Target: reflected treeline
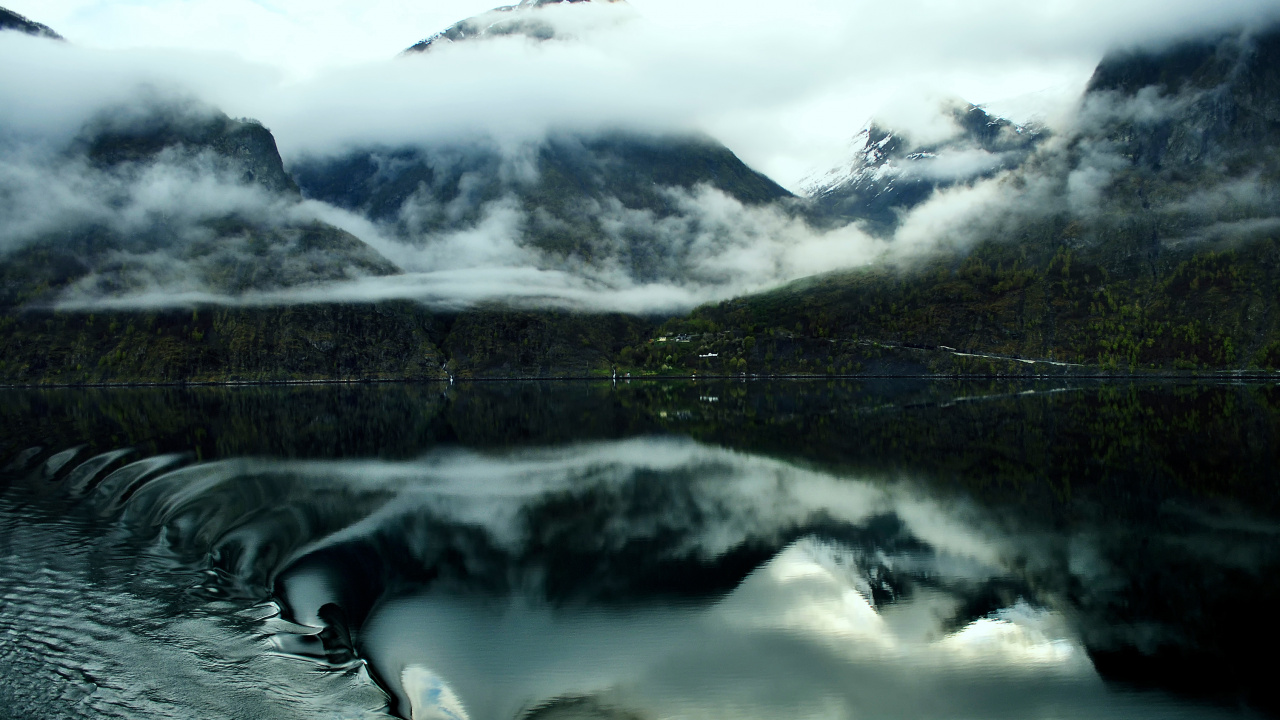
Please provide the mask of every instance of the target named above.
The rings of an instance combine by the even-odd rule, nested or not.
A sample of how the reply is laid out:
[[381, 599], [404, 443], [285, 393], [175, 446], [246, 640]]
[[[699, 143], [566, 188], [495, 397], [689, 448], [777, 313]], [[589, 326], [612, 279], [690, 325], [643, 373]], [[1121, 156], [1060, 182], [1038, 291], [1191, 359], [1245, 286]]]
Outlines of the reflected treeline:
[[954, 487], [987, 498], [1039, 503], [1052, 512], [1072, 509], [1082, 497], [1137, 511], [1175, 496], [1232, 500], [1266, 512], [1280, 511], [1280, 388], [1270, 384], [1034, 383], [871, 380], [772, 382], [497, 383], [81, 390], [13, 390], [0, 393], [0, 457], [9, 458], [30, 447], [65, 448], [69, 437], [102, 451], [132, 447], [145, 454], [191, 452], [201, 459], [249, 456], [285, 458], [414, 458], [445, 442], [480, 448], [508, 448], [671, 433], [722, 446], [871, 475], [910, 478]]
[[749, 383], [648, 385], [637, 391], [636, 404], [665, 429], [707, 442], [870, 475], [904, 477], [957, 488], [989, 500], [1009, 500], [1056, 514], [1081, 510], [1081, 500], [1102, 502], [1106, 507], [1089, 506], [1089, 512], [1145, 512], [1176, 498], [1209, 498], [1247, 504], [1254, 510], [1280, 513], [1280, 387], [1270, 384], [1081, 383], [1076, 384], [875, 380], [864, 382]]
[[283, 458], [373, 458], [402, 459], [415, 457], [440, 444], [459, 442], [483, 446], [538, 444], [614, 438], [662, 431], [645, 413], [637, 413], [605, 385], [582, 383], [494, 383], [453, 387], [439, 382], [422, 384], [230, 387], [20, 390], [0, 391], [0, 456], [6, 462], [18, 453], [33, 447], [64, 449], [70, 439], [100, 451], [130, 447], [144, 454], [190, 452], [200, 459], [252, 456]]

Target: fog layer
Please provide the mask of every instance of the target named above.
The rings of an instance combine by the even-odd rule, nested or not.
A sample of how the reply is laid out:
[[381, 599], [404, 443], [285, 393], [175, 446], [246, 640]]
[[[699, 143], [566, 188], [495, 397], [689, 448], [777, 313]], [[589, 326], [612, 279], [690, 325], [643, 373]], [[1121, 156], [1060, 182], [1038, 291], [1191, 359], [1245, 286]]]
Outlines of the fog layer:
[[[0, 62], [20, 70], [0, 77], [0, 190], [4, 201], [0, 253], [56, 244], [87, 226], [107, 226], [118, 235], [152, 239], [68, 287], [56, 301], [74, 307], [106, 302], [122, 306], [201, 302], [280, 303], [326, 298], [351, 300], [402, 297], [453, 308], [491, 299], [592, 309], [671, 311], [768, 288], [815, 273], [876, 263], [903, 263], [942, 248], [963, 247], [1033, 219], [1064, 212], [1087, 221], [1125, 210], [1105, 201], [1107, 188], [1134, 165], [1133, 153], [1115, 139], [1125, 126], [1157, 127], [1197, 107], [1188, 93], [1093, 94], [1075, 109], [1052, 119], [1033, 155], [970, 141], [944, 104], [894, 105], [884, 115], [914, 152], [895, 171], [925, 188], [913, 202], [889, 206], [877, 224], [855, 215], [815, 223], [803, 203], [780, 196], [764, 202], [709, 173], [706, 178], [654, 183], [643, 203], [608, 186], [582, 195], [564, 191], [540, 159], [557, 138], [588, 138], [615, 131], [658, 140], [694, 137], [726, 116], [803, 105], [846, 72], [818, 58], [840, 56], [845, 26], [805, 44], [782, 32], [774, 52], [762, 53], [741, 17], [723, 16], [718, 32], [705, 25], [699, 38], [645, 18], [625, 4], [577, 3], [535, 11], [558, 31], [550, 41], [518, 35], [464, 42], [290, 82], [259, 66], [178, 51], [103, 52], [6, 33], [0, 37]], [[447, 192], [421, 181], [383, 208], [360, 202], [301, 202], [220, 171], [208, 157], [156, 158], [123, 174], [78, 163], [70, 148], [102, 109], [192, 93], [233, 113], [265, 118], [289, 167], [361, 156], [384, 163], [407, 151], [427, 156], [430, 174], [457, 176]], [[236, 283], [232, 293], [192, 262], [192, 247], [215, 242], [222, 264], [249, 265], [255, 254], [207, 230], [208, 220], [230, 216], [276, 225], [322, 221], [350, 232], [403, 272], [390, 279], [344, 257], [313, 260], [328, 269], [265, 283]], [[1195, 192], [1183, 192], [1169, 211], [1196, 218], [1175, 228], [1177, 240], [1271, 227], [1274, 185], [1234, 176], [1207, 178]], [[1135, 21], [1125, 41], [1154, 43], [1182, 33], [1167, 23], [1140, 29]], [[1271, 12], [1246, 3], [1230, 9], [1221, 21], [1261, 23]], [[869, 67], [906, 63], [899, 51], [877, 59]], [[483, 163], [468, 167], [470, 148], [483, 147]]]

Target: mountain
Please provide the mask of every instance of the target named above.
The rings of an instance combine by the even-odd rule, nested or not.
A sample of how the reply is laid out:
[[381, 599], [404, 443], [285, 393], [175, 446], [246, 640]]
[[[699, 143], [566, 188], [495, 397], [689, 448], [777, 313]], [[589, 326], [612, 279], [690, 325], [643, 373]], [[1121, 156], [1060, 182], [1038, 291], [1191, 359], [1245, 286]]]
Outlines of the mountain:
[[351, 234], [313, 219], [291, 217], [291, 211], [302, 199], [295, 183], [285, 170], [271, 132], [255, 121], [232, 119], [215, 109], [189, 101], [150, 97], [99, 114], [85, 125], [78, 137], [61, 153], [25, 170], [43, 183], [78, 198], [68, 209], [44, 207], [21, 186], [0, 185], [0, 197], [7, 198], [11, 213], [21, 213], [25, 202], [49, 230], [16, 240], [0, 269], [0, 306], [67, 301], [92, 302], [106, 298], [166, 293], [201, 295], [271, 291], [320, 282], [397, 273], [399, 269]]
[[[1046, 148], [1053, 135], [1042, 127], [1018, 125], [960, 101], [943, 108], [953, 132], [941, 140], [917, 142], [910, 133], [872, 123], [855, 138], [852, 158], [804, 180], [801, 187], [814, 204], [816, 218], [827, 223], [858, 221], [875, 234], [892, 234], [903, 215], [929, 199], [938, 190], [988, 179], [1011, 170], [1017, 182], [1046, 180], [1059, 186], [1060, 199], [1073, 204], [1088, 236], [1099, 238], [1123, 215], [1139, 215], [1155, 235], [1195, 234], [1199, 229], [1266, 216], [1274, 202], [1274, 169], [1280, 161], [1280, 30], [1275, 28], [1188, 39], [1160, 48], [1128, 49], [1110, 53], [1097, 67], [1084, 95], [1075, 125], [1065, 131], [1061, 146]], [[1263, 195], [1255, 201], [1211, 202], [1198, 202], [1191, 196], [1257, 175]]]
[[541, 13], [536, 12], [546, 7], [563, 4], [594, 2], [598, 4], [623, 2], [623, 0], [523, 0], [515, 5], [499, 7], [485, 13], [459, 22], [440, 32], [433, 34], [405, 50], [405, 54], [415, 54], [456, 42], [496, 37], [519, 35], [538, 40], [548, 40], [559, 36], [561, 31]]
[[1110, 54], [1098, 67], [1089, 84], [1083, 106], [1083, 126], [1072, 146], [1073, 172], [1104, 172], [1109, 183], [1099, 197], [1103, 208], [1119, 213], [1136, 213], [1147, 219], [1155, 235], [1211, 235], [1274, 217], [1280, 190], [1280, 25], [1265, 30], [1183, 41], [1161, 50], [1129, 50]]
[[47, 26], [32, 21], [18, 14], [4, 8], [0, 6], [0, 31], [12, 30], [29, 34], [35, 36], [59, 40], [64, 39]]
[[[1023, 161], [994, 181], [1002, 199], [953, 229], [954, 249], [906, 259], [895, 265], [840, 272], [800, 281], [774, 291], [704, 307], [663, 329], [669, 335], [715, 332], [728, 337], [756, 336], [750, 350], [695, 343], [659, 361], [650, 354], [644, 360], [674, 367], [699, 367], [690, 353], [711, 354], [778, 371], [819, 372], [868, 366], [882, 353], [913, 354], [918, 372], [1074, 372], [1073, 367], [1112, 372], [1280, 368], [1280, 81], [1280, 26], [1259, 32], [1233, 33], [1180, 43], [1166, 48], [1116, 52], [1102, 60], [1081, 102], [1077, 121], [1052, 142], [1033, 142]], [[860, 171], [830, 187], [895, 189], [877, 178], [878, 167], [894, 180], [893, 158], [907, 157], [893, 134], [870, 134]], [[992, 135], [1017, 136], [1009, 125], [996, 125]]]
[[[706, 137], [643, 134], [619, 131], [604, 134], [556, 134], [514, 156], [486, 143], [360, 150], [343, 156], [304, 159], [291, 167], [304, 194], [360, 213], [387, 226], [411, 242], [427, 242], [430, 237], [476, 227], [493, 207], [511, 207], [523, 218], [517, 245], [544, 254], [550, 263], [585, 263], [620, 262], [636, 280], [679, 275], [680, 257], [653, 231], [655, 219], [678, 217], [686, 211], [681, 201], [700, 186], [711, 187], [744, 204], [761, 204], [789, 198], [791, 194], [765, 176], [749, 168], [728, 149]], [[643, 214], [644, 220], [619, 229], [629, 214]]]
[[[886, 263], [799, 280], [785, 287], [700, 308], [663, 325], [488, 306], [439, 316], [422, 307], [389, 311], [374, 305], [331, 326], [329, 309], [308, 315], [331, 350], [352, 332], [384, 337], [415, 327], [415, 373], [502, 376], [621, 372], [641, 374], [1067, 374], [1280, 370], [1280, 135], [1277, 130], [1276, 28], [1114, 53], [1102, 61], [1072, 123], [1049, 132], [996, 118], [980, 108], [958, 102], [945, 107], [952, 131], [926, 140], [878, 126], [867, 128], [854, 159], [811, 184], [812, 199], [795, 198], [709, 137], [615, 130], [553, 132], [514, 148], [483, 139], [408, 146], [375, 146], [283, 164], [267, 129], [211, 110], [154, 102], [100, 116], [52, 163], [74, 178], [89, 177], [111, 217], [71, 215], [60, 230], [7, 255], [0, 284], [6, 305], [61, 298], [143, 295], [150, 289], [245, 295], [398, 270], [350, 234], [298, 217], [301, 197], [322, 200], [367, 217], [383, 236], [402, 241], [405, 271], [449, 269], [459, 256], [510, 267], [569, 270], [605, 289], [687, 278], [695, 245], [708, 265], [730, 265], [759, 211], [831, 225], [854, 221], [887, 236], [911, 211], [941, 193], [964, 201], [969, 190], [982, 190], [976, 211], [930, 229], [942, 250], [897, 256], [892, 242]], [[181, 362], [146, 376], [178, 379], [193, 366], [205, 377], [226, 377], [226, 367], [261, 378], [316, 333], [298, 331], [302, 316], [286, 305], [219, 325], [197, 326], [186, 315], [149, 318], [180, 335]], [[9, 315], [0, 328], [21, 341], [24, 360], [6, 371], [10, 379], [129, 379], [129, 365], [80, 367], [99, 359], [78, 340], [109, 321]], [[371, 367], [346, 359], [342, 376], [395, 376], [396, 351], [388, 350]], [[201, 191], [155, 207], [142, 200], [189, 186]], [[324, 352], [292, 372], [310, 378], [323, 374]], [[250, 362], [235, 353], [249, 340], [263, 343]], [[127, 351], [143, 356], [153, 339], [143, 333]], [[714, 224], [730, 214], [747, 222]], [[407, 267], [419, 249], [422, 267]]]
[[[1189, 167], [1208, 162], [1226, 163], [1239, 166], [1273, 161], [1280, 144], [1280, 26], [1261, 31], [1187, 40], [1158, 51], [1139, 49], [1112, 53], [1098, 66], [1088, 86], [1088, 95], [1148, 100], [1164, 111], [1133, 116], [1111, 128], [1110, 136], [1121, 144], [1127, 157], [1146, 168]], [[1253, 155], [1260, 148], [1268, 153], [1264, 158]]]
[[878, 234], [890, 234], [897, 226], [902, 214], [925, 202], [938, 190], [987, 178], [1022, 164], [1048, 135], [1043, 128], [1019, 125], [990, 115], [982, 108], [959, 101], [952, 101], [943, 106], [943, 114], [953, 130], [942, 140], [918, 142], [908, 133], [890, 129], [873, 122], [854, 138], [852, 157], [830, 169], [810, 176], [801, 182], [802, 191], [813, 201], [815, 217], [828, 224], [861, 221], [868, 230]]
[[72, 152], [81, 153], [95, 166], [101, 168], [119, 168], [130, 165], [146, 165], [162, 159], [172, 162], [189, 163], [206, 154], [217, 170], [230, 175], [242, 183], [261, 186], [273, 194], [298, 195], [298, 187], [284, 167], [273, 134], [259, 122], [248, 119], [234, 120], [218, 110], [192, 102], [150, 98], [137, 107], [122, 106], [100, 114], [86, 125], [73, 145]]
[[[695, 134], [662, 134], [607, 128], [594, 131], [554, 131], [514, 149], [484, 139], [395, 147], [369, 146], [335, 155], [302, 157], [289, 165], [304, 195], [363, 215], [408, 244], [426, 248], [448, 236], [475, 231], [504, 218], [500, 234], [516, 238], [508, 254], [528, 253], [539, 268], [594, 273], [622, 273], [628, 280], [644, 282], [682, 278], [690, 271], [687, 255], [699, 232], [700, 193], [716, 192], [749, 207], [792, 200], [790, 192], [751, 168], [715, 139]], [[517, 33], [543, 38], [553, 36], [541, 31], [550, 13], [584, 12], [567, 5], [584, 5], [590, 0], [528, 0], [457, 24], [410, 49], [417, 53], [446, 40], [450, 42]]]

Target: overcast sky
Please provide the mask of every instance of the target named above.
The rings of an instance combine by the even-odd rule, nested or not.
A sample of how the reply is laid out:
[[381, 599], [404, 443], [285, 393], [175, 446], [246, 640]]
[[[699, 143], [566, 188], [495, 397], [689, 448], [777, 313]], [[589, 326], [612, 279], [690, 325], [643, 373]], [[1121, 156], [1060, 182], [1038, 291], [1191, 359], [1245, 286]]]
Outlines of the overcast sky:
[[[1081, 87], [1106, 49], [1280, 17], [1278, 0], [904, 0], [868, 2], [857, 0], [629, 0], [639, 19], [597, 32], [584, 49], [546, 51], [529, 60], [527, 46], [458, 53], [426, 64], [391, 63], [396, 52], [458, 20], [494, 7], [492, 0], [0, 0], [0, 4], [52, 27], [85, 51], [67, 62], [65, 76], [136, 74], [139, 65], [163, 66], [201, 95], [235, 115], [259, 116], [277, 132], [284, 152], [312, 150], [347, 139], [428, 137], [482, 125], [498, 135], [522, 124], [536, 128], [588, 117], [602, 123], [627, 118], [657, 126], [695, 127], [717, 136], [751, 164], [792, 188], [806, 172], [837, 162], [852, 135], [873, 115], [911, 124], [935, 98], [953, 95], [1018, 114], [1055, 111]], [[55, 74], [29, 81], [59, 91]], [[61, 59], [40, 58], [33, 66], [59, 65]], [[447, 106], [430, 98], [453, 97]], [[22, 93], [14, 84], [0, 93]]]

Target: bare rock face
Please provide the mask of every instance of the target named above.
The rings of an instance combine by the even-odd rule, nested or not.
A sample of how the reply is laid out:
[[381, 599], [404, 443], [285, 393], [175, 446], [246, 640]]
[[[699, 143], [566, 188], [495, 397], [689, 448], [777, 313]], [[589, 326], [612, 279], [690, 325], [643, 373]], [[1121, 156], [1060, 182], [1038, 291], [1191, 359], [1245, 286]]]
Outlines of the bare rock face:
[[63, 39], [60, 35], [47, 26], [30, 20], [0, 6], [0, 32], [9, 30], [26, 33], [35, 36], [59, 40]]
[[[1280, 24], [1261, 30], [1241, 31], [1187, 40], [1157, 49], [1131, 49], [1111, 53], [1099, 64], [1082, 100], [1078, 123], [1067, 146], [1066, 179], [1068, 206], [1081, 218], [1092, 243], [1113, 251], [1114, 261], [1105, 264], [1113, 272], [1132, 272], [1135, 262], [1153, 273], [1177, 248], [1191, 249], [1209, 243], [1224, 242], [1223, 249], [1251, 239], [1264, 239], [1280, 226], [1276, 208], [1280, 206]], [[1084, 208], [1078, 197], [1090, 197]]]
[[94, 164], [103, 167], [153, 162], [163, 154], [188, 158], [207, 153], [217, 158], [220, 168], [232, 173], [245, 183], [257, 184], [274, 193], [298, 194], [297, 186], [285, 170], [273, 134], [256, 120], [231, 118], [215, 108], [184, 100], [147, 100], [140, 106], [120, 107], [100, 115], [86, 126], [77, 142], [78, 147]]
[[1160, 50], [1130, 50], [1113, 53], [1102, 60], [1088, 87], [1086, 102], [1127, 104], [1129, 112], [1119, 112], [1103, 130], [1107, 136], [1121, 144], [1123, 153], [1136, 164], [1151, 170], [1187, 168], [1203, 163], [1255, 164], [1260, 160], [1273, 159], [1280, 144], [1280, 25], [1266, 30], [1184, 41]]

